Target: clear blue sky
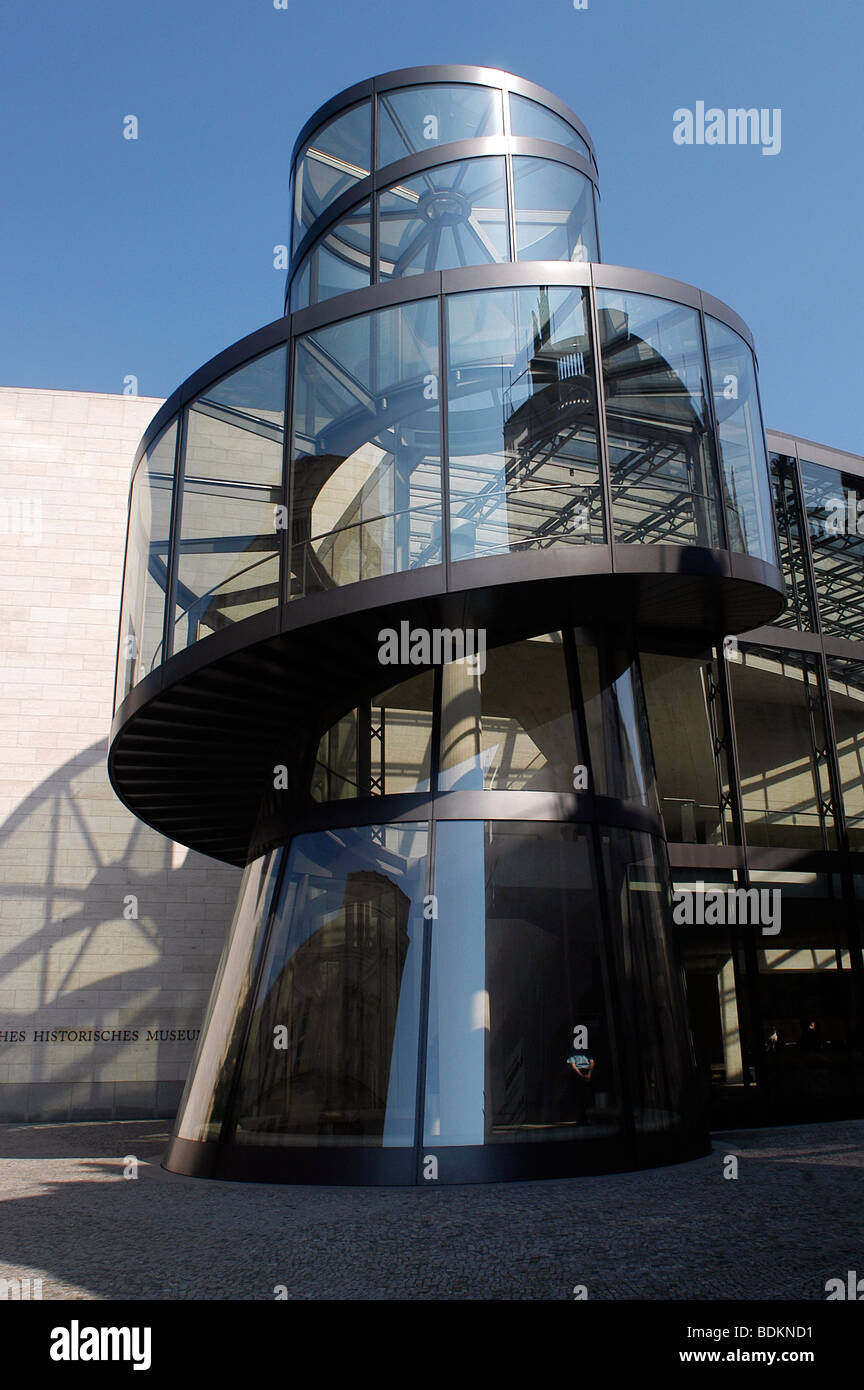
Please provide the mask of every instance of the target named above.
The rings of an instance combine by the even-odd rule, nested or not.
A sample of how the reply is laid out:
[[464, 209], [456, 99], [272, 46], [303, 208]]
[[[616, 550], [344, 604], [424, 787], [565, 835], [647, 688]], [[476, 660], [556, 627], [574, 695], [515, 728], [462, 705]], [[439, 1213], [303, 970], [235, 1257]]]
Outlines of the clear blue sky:
[[[505, 68], [550, 87], [582, 116], [599, 150], [603, 258], [692, 282], [732, 304], [757, 337], [766, 425], [864, 453], [862, 427], [862, 81], [864, 22], [860, 0], [590, 0], [584, 11], [565, 0], [391, 0], [367, 5], [335, 0], [290, 0], [286, 11], [265, 0], [27, 0], [7, 4], [0, 19], [0, 124], [3, 167], [1, 384], [116, 392], [132, 372], [142, 394], [165, 395], [213, 353], [280, 314], [285, 273], [273, 269], [273, 246], [289, 239], [288, 168], [293, 138], [314, 108], [343, 87], [382, 71], [422, 63], [467, 62]], [[766, 157], [758, 147], [675, 145], [672, 112], [700, 101], [708, 106], [782, 109], [782, 149]], [[141, 122], [138, 142], [122, 139], [122, 120], [131, 113]]]

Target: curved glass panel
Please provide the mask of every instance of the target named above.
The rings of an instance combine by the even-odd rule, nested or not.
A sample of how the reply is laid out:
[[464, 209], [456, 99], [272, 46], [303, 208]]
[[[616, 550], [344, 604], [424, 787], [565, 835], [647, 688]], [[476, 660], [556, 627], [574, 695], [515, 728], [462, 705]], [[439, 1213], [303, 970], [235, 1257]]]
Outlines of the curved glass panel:
[[371, 168], [371, 102], [367, 100], [340, 114], [316, 131], [299, 155], [295, 166], [293, 247], [297, 247], [304, 234], [317, 218], [344, 192], [369, 175]]
[[572, 792], [575, 768], [580, 760], [571, 698], [560, 632], [485, 651], [478, 660], [451, 661], [443, 667], [439, 790], [555, 791]]
[[335, 296], [368, 286], [370, 282], [370, 202], [366, 201], [336, 223], [305, 257], [292, 282], [290, 310], [293, 312]]
[[590, 149], [584, 139], [566, 121], [537, 102], [511, 92], [510, 97], [510, 122], [512, 135], [551, 141], [570, 147], [591, 161]]
[[756, 556], [772, 566], [779, 563], [773, 523], [770, 485], [762, 422], [756, 386], [755, 363], [750, 348], [738, 334], [711, 316], [705, 315], [705, 324], [720, 457], [724, 478], [729, 548]]
[[430, 786], [431, 744], [434, 679], [432, 672], [423, 672], [373, 697], [370, 701], [346, 714], [320, 740], [311, 782], [311, 795], [315, 801], [329, 801], [371, 796], [428, 791]]
[[589, 835], [582, 826], [558, 823], [447, 821], [437, 823], [435, 889], [438, 914], [432, 925], [424, 1143], [437, 1146], [602, 1138], [617, 1133], [621, 1124], [617, 1061]]
[[836, 848], [836, 839], [825, 750], [826, 733], [817, 659], [804, 653], [742, 645], [728, 664], [732, 688], [746, 840], [749, 844], [773, 847]]
[[664, 846], [646, 834], [615, 830], [602, 833], [602, 849], [611, 920], [617, 995], [621, 1019], [626, 1020], [629, 1097], [637, 1136], [659, 1134], [685, 1126], [692, 1117], [695, 1058], [684, 1006], [683, 968], [674, 950], [668, 928], [670, 893]]
[[199, 1044], [178, 1113], [177, 1135], [190, 1140], [218, 1140], [224, 1120], [242, 1039], [252, 983], [276, 884], [281, 852], [277, 850], [247, 866], [240, 889], [234, 918], [215, 979]]
[[121, 617], [115, 704], [119, 704], [137, 683], [162, 660], [162, 636], [168, 578], [170, 518], [174, 480], [177, 425], [175, 420], [162, 433], [139, 463], [131, 492]]
[[591, 181], [577, 170], [547, 159], [513, 157], [516, 235], [516, 259], [524, 260], [598, 261], [599, 257], [596, 235], [593, 189]]
[[416, 1089], [423, 918], [428, 833], [425, 825], [407, 824], [303, 834], [293, 839], [277, 903], [240, 1076], [234, 1142], [279, 1145], [403, 1147], [413, 1145]]
[[671, 301], [639, 294], [597, 290], [615, 533], [619, 542], [669, 543], [715, 547], [721, 544], [720, 501], [707, 404], [707, 384], [698, 311]]
[[801, 477], [804, 505], [807, 511], [815, 584], [822, 630], [826, 633], [854, 640], [864, 640], [864, 478], [801, 459]]
[[279, 583], [279, 505], [283, 502], [282, 479], [286, 350], [281, 346], [207, 388], [188, 408], [179, 529], [173, 651], [179, 651], [206, 635], [278, 603]]
[[589, 745], [594, 790], [596, 794], [622, 800], [640, 802], [654, 810], [659, 810], [645, 701], [638, 665], [631, 651], [605, 644], [601, 646], [579, 646], [577, 650], [580, 683]]
[[447, 297], [451, 553], [455, 560], [508, 551], [601, 541], [604, 537], [592, 351], [586, 289], [525, 288], [460, 294]]
[[384, 190], [378, 197], [379, 252], [379, 279], [385, 280], [432, 271], [506, 261], [509, 255], [505, 163], [501, 157], [484, 157], [439, 166]]
[[502, 97], [499, 89], [463, 84], [416, 86], [378, 94], [378, 167], [383, 166], [421, 150], [463, 139], [501, 135], [503, 131], [502, 116]]
[[438, 563], [441, 559], [440, 439], [438, 397], [438, 308], [436, 300], [425, 300], [351, 319], [297, 339], [296, 360], [292, 501], [291, 596], [296, 597], [368, 578]]

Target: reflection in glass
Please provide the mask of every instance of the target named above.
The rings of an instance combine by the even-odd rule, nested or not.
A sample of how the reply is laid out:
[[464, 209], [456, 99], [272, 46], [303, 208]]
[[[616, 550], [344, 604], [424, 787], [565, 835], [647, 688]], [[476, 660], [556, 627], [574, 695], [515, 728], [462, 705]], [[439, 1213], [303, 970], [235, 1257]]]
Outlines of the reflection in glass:
[[829, 689], [835, 729], [844, 808], [850, 849], [857, 851], [864, 850], [864, 661], [859, 661], [828, 657]]
[[579, 171], [547, 159], [514, 157], [513, 162], [517, 256], [518, 260], [598, 261], [599, 257], [596, 239], [593, 187], [590, 181]]
[[606, 406], [616, 540], [629, 543], [658, 542], [715, 547], [720, 544], [720, 501], [710, 432], [699, 316], [695, 309], [650, 296], [599, 289], [597, 297]]
[[602, 834], [603, 857], [611, 913], [615, 928], [612, 934], [616, 968], [616, 984], [621, 1015], [626, 1021], [629, 1090], [636, 1132], [645, 1136], [678, 1128], [690, 1118], [695, 1061], [686, 1019], [682, 968], [675, 954], [668, 929], [670, 890], [662, 847], [649, 836], [617, 829]]
[[378, 163], [380, 167], [419, 151], [458, 140], [499, 135], [503, 132], [501, 90], [464, 84], [417, 86], [378, 94]]
[[599, 470], [592, 346], [588, 327], [587, 292], [582, 289], [528, 288], [451, 295], [447, 300], [451, 539], [454, 560], [516, 550], [602, 541], [604, 532]]
[[720, 458], [724, 477], [729, 548], [755, 556], [772, 565], [777, 565], [777, 552], [772, 520], [771, 496], [761, 415], [757, 393], [754, 360], [750, 348], [738, 334], [707, 314], [705, 321]]
[[374, 697], [368, 702], [349, 712], [323, 735], [319, 744], [310, 789], [314, 801], [330, 801], [361, 797], [400, 794], [429, 790], [434, 679], [432, 672], [423, 672]]
[[511, 135], [550, 141], [568, 146], [590, 161], [590, 150], [583, 138], [563, 119], [538, 103], [515, 93], [510, 93], [510, 121]]
[[655, 811], [659, 810], [645, 703], [638, 666], [633, 653], [610, 644], [599, 646], [578, 646], [578, 666], [591, 760], [593, 789], [597, 795], [640, 802]]
[[676, 842], [718, 845], [734, 840], [729, 794], [729, 780], [723, 737], [722, 713], [716, 663], [695, 658], [642, 652], [640, 656], [654, 762], [667, 839]]
[[580, 760], [560, 633], [554, 633], [485, 652], [485, 669], [481, 672], [468, 660], [446, 663], [442, 672], [440, 790], [573, 791], [574, 767]]
[[437, 270], [507, 261], [509, 254], [505, 167], [503, 157], [471, 159], [434, 168], [382, 191], [378, 200], [379, 238], [379, 278], [385, 280]]
[[339, 115], [316, 131], [299, 156], [296, 165], [294, 188], [294, 226], [292, 247], [296, 249], [309, 227], [336, 199], [371, 172], [371, 103], [367, 100]]
[[770, 472], [779, 543], [780, 562], [784, 576], [788, 606], [782, 615], [774, 619], [774, 624], [805, 630], [815, 630], [815, 621], [807, 567], [805, 533], [796, 477], [796, 463], [793, 457], [772, 453], [769, 457]]
[[150, 447], [138, 466], [131, 493], [123, 597], [121, 614], [116, 696], [117, 705], [147, 673], [162, 661], [162, 636], [168, 578], [168, 558], [171, 502], [174, 477], [177, 424], [173, 421]]
[[279, 1145], [406, 1147], [413, 1144], [427, 836], [426, 826], [371, 826], [301, 835], [292, 840], [256, 998], [240, 1078], [234, 1142]]
[[291, 597], [296, 597], [357, 581], [437, 563], [441, 560], [441, 528], [437, 302], [426, 300], [353, 318], [297, 339], [293, 455]]
[[366, 287], [370, 282], [370, 204], [367, 200], [338, 221], [308, 253], [293, 280], [291, 294], [291, 313], [332, 297]]
[[205, 636], [277, 604], [279, 573], [277, 506], [282, 503], [282, 449], [284, 432], [285, 348], [281, 346], [210, 386], [188, 408], [178, 553], [173, 650], [178, 651]]
[[234, 919], [216, 975], [198, 1048], [179, 1110], [178, 1136], [191, 1140], [216, 1140], [220, 1135], [242, 1040], [250, 991], [277, 880], [280, 852], [276, 851], [260, 858], [247, 866], [240, 889]]
[[[589, 840], [582, 828], [573, 824], [438, 822], [435, 883], [438, 911], [432, 932], [424, 1143], [439, 1146], [598, 1138], [614, 1134], [620, 1126], [616, 1051], [608, 1011], [609, 988], [604, 967]], [[584, 1028], [595, 1066], [590, 1083], [582, 1082], [568, 1065], [576, 1028]]]
[[839, 470], [823, 467], [801, 459], [801, 478], [804, 503], [808, 517], [811, 549], [822, 631], [853, 640], [864, 640], [864, 479]]
[[806, 654], [741, 645], [737, 660], [729, 663], [734, 707], [746, 840], [753, 845], [823, 848], [835, 848], [835, 827], [829, 805], [830, 799], [824, 719], [816, 659]]

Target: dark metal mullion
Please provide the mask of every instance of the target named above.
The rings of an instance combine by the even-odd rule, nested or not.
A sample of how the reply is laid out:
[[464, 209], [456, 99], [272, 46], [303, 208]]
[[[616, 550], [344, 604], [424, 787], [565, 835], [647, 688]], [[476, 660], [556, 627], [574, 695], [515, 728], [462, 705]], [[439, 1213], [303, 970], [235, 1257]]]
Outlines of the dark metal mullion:
[[438, 294], [438, 360], [439, 382], [438, 398], [440, 455], [441, 541], [441, 557], [444, 568], [444, 591], [449, 592], [451, 581], [450, 486], [449, 453], [449, 431], [448, 404], [449, 400], [447, 346], [447, 296], [442, 292]]
[[599, 326], [599, 311], [597, 305], [597, 288], [594, 283], [593, 269], [591, 269], [591, 283], [583, 290], [588, 296], [588, 315], [590, 330], [590, 338], [593, 355], [596, 407], [596, 422], [598, 446], [598, 460], [601, 490], [605, 515], [605, 539], [610, 548], [611, 564], [614, 572], [614, 529], [611, 481], [611, 462], [606, 414], [605, 391], [601, 355], [601, 338]]
[[[436, 929], [436, 916], [426, 917], [424, 904], [418, 1021], [418, 1042], [413, 1147], [415, 1184], [419, 1184], [425, 1132], [425, 1099], [428, 1051], [429, 1003], [430, 998], [433, 933]], [[433, 895], [435, 891], [436, 829], [433, 804], [433, 814], [427, 825], [426, 899], [437, 908], [437, 902]], [[430, 766], [430, 780], [433, 765], [437, 763], [434, 741]], [[435, 684], [440, 698], [440, 668], [437, 669]], [[433, 708], [433, 734], [435, 725], [435, 712]], [[438, 713], [440, 725], [440, 699]]]
[[188, 416], [191, 405], [181, 411], [178, 420], [175, 448], [174, 488], [169, 533], [169, 574], [167, 587], [162, 639], [163, 663], [172, 655], [173, 642], [175, 595], [178, 567], [178, 557], [182, 519], [182, 498], [185, 475], [185, 460]]
[[[830, 673], [826, 654], [822, 645], [819, 655], [819, 669], [822, 688], [823, 721], [825, 726], [829, 780], [834, 810], [837, 842], [840, 853], [839, 871], [852, 978], [853, 1025], [857, 1026], [864, 1017], [864, 960], [859, 922], [859, 915], [849, 863], [850, 845], [838, 752], [837, 736], [830, 690]], [[838, 972], [842, 970], [842, 956], [836, 951], [837, 933], [835, 926], [835, 948]]]
[[[753, 933], [745, 935], [743, 945], [745, 972], [743, 982], [739, 961], [741, 942], [736, 924], [729, 924], [729, 942], [732, 956], [737, 1008], [741, 1000], [746, 1000], [746, 1019], [743, 1027], [739, 1008], [739, 1027], [745, 1088], [750, 1088], [750, 1065], [756, 1069], [757, 1082], [762, 1079], [764, 1030], [762, 1012], [760, 975]], [[718, 651], [718, 678], [721, 707], [726, 734], [726, 756], [733, 826], [742, 853], [743, 865], [737, 869], [745, 891], [750, 889], [749, 859], [741, 787], [737, 733], [729, 672], [722, 646]]]
[[282, 471], [282, 501], [286, 522], [283, 535], [280, 539], [279, 556], [280, 573], [279, 606], [283, 611], [290, 598], [291, 533], [293, 522], [293, 470], [291, 463], [293, 444], [293, 419], [295, 384], [294, 355], [294, 340], [290, 334], [285, 346], [285, 381]]
[[[704, 311], [700, 305], [699, 312], [700, 334], [704, 368], [709, 420], [713, 443], [711, 451], [713, 465], [715, 472], [715, 492], [719, 497], [719, 508], [720, 544], [727, 552], [731, 550], [726, 505], [726, 484], [718, 419], [717, 419], [711, 363], [709, 353]], [[754, 360], [754, 379], [755, 377], [755, 358]], [[765, 456], [767, 462], [767, 450]]]

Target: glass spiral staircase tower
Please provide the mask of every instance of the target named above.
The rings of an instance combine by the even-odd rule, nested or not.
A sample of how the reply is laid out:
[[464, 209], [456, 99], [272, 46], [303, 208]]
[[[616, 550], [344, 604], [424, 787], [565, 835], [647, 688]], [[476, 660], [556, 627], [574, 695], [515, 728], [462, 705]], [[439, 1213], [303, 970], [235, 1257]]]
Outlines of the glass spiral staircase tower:
[[[438, 67], [390, 72], [334, 97], [302, 130], [292, 159], [293, 229], [285, 314], [196, 371], [161, 408], [140, 445], [133, 476], [109, 769], [116, 792], [138, 816], [170, 837], [246, 870], [166, 1164], [179, 1172], [227, 1178], [409, 1184], [577, 1174], [674, 1161], [706, 1150], [679, 960], [672, 940], [669, 869], [638, 652], [670, 639], [689, 650], [771, 622], [785, 606], [751, 336], [733, 310], [689, 285], [600, 261], [596, 165], [590, 134], [565, 104], [532, 83], [488, 68]], [[721, 749], [727, 712], [710, 688], [705, 694]], [[567, 1063], [576, 1047], [594, 1060], [588, 1082]], [[461, 656], [460, 635], [483, 643], [482, 660]]]

